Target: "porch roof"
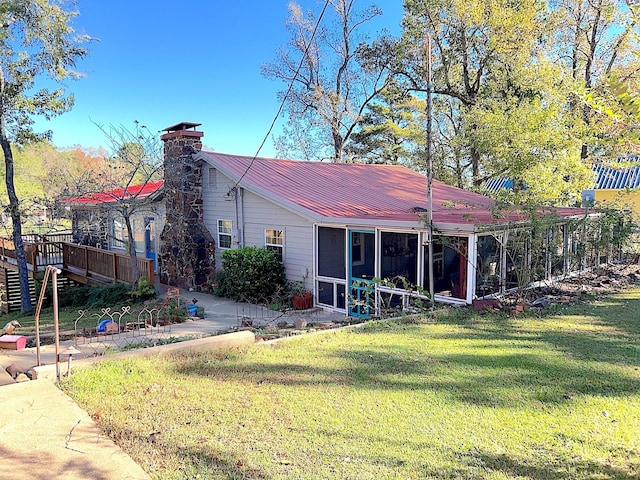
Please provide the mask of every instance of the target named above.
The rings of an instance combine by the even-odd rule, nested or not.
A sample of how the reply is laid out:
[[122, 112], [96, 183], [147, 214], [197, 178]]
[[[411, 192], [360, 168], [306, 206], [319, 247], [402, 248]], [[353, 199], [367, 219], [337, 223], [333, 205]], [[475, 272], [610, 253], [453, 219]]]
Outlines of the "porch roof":
[[92, 206], [105, 203], [111, 203], [122, 200], [129, 199], [134, 199], [143, 200], [159, 192], [165, 180], [159, 180], [159, 181], [133, 185], [125, 188], [117, 188], [109, 191], [92, 193], [77, 197], [72, 197], [60, 200], [62, 203], [88, 206]]
[[[401, 165], [325, 163], [242, 156], [212, 152], [201, 152], [199, 156], [244, 188], [290, 209], [313, 220], [332, 223], [341, 222], [369, 222], [374, 225], [388, 223], [423, 225], [427, 210], [427, 177]], [[492, 213], [493, 198], [451, 186], [439, 181], [433, 180], [433, 224], [461, 225], [469, 227], [525, 220], [527, 216], [521, 212], [508, 212], [498, 217]], [[578, 209], [561, 209], [559, 215], [575, 215], [582, 212]]]

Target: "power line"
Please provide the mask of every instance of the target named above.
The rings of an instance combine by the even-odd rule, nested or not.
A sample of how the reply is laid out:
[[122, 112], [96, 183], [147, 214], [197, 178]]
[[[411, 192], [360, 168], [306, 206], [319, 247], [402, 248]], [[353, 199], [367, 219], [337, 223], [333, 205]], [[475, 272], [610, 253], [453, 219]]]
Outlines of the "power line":
[[230, 192], [237, 188], [242, 180], [250, 170], [267, 140], [277, 121], [284, 107], [286, 101], [293, 88], [294, 83], [297, 78], [318, 29], [321, 21], [330, 2], [330, 0], [326, 0], [323, 8], [317, 20], [308, 43], [301, 58], [293, 77], [290, 82], [286, 92], [272, 121], [270, 126], [261, 143], [249, 164], [239, 179], [229, 191]]

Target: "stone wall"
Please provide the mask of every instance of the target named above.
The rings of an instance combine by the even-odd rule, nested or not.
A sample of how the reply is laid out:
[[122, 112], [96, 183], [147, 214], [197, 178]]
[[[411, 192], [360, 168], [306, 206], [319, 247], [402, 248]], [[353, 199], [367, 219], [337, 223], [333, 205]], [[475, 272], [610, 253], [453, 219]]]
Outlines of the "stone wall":
[[107, 211], [98, 207], [91, 208], [74, 208], [72, 214], [72, 229], [74, 242], [80, 244], [99, 248], [108, 249], [109, 245], [110, 227], [110, 218]]
[[160, 237], [160, 251], [158, 255], [158, 265], [160, 281], [164, 284], [197, 290], [208, 287], [213, 280], [215, 273], [215, 240], [203, 223], [202, 176], [202, 162], [194, 161], [193, 157], [202, 147], [201, 138], [202, 132], [178, 128], [177, 130], [170, 130], [161, 137], [164, 142], [164, 162], [166, 222]]

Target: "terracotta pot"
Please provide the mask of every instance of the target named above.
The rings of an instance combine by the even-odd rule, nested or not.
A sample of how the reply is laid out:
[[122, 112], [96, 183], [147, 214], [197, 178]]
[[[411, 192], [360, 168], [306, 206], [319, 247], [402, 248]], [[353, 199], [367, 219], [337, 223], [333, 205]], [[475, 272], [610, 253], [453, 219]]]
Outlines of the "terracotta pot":
[[311, 308], [313, 298], [311, 292], [300, 292], [294, 294], [292, 300], [293, 305], [294, 309], [299, 310], [307, 309]]

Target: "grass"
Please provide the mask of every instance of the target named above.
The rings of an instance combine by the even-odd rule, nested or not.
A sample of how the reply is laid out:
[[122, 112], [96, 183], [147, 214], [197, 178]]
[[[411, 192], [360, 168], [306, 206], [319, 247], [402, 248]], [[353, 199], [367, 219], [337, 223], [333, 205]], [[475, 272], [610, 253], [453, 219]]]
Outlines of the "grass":
[[[95, 329], [99, 322], [107, 318], [105, 313], [106, 307], [60, 307], [58, 311], [59, 330], [63, 332], [76, 330], [76, 321], [78, 330], [87, 329]], [[14, 333], [24, 335], [35, 335], [35, 311], [27, 313], [12, 312], [0, 315], [0, 327], [13, 320], [17, 320], [21, 325]], [[160, 308], [163, 304], [163, 299], [156, 299], [149, 303], [130, 301], [126, 305], [130, 307], [130, 314], [123, 315], [123, 320], [128, 321], [134, 320], [139, 311], [144, 308]], [[42, 334], [52, 333], [54, 329], [53, 307], [41, 309], [39, 320], [40, 329]], [[180, 314], [170, 318], [175, 322], [184, 321], [187, 315], [186, 310], [180, 309], [175, 302], [171, 312], [180, 310]], [[121, 304], [109, 308], [111, 313], [122, 312], [125, 304]], [[198, 307], [198, 316], [204, 319], [204, 308]], [[181, 305], [185, 305], [187, 301], [181, 300]], [[85, 312], [81, 316], [80, 311]], [[117, 320], [117, 316], [113, 317]]]
[[429, 319], [370, 322], [356, 329], [343, 329], [326, 334], [297, 337], [284, 342], [236, 350], [105, 361], [92, 368], [78, 370], [61, 386], [99, 422], [103, 429], [155, 479], [336, 479], [638, 479], [640, 473], [640, 287], [589, 304], [565, 307], [542, 317], [475, 314], [466, 309], [440, 310]]
[[[98, 322], [96, 315], [102, 315], [102, 308], [96, 308], [66, 307], [60, 307], [58, 313], [59, 327], [60, 331], [69, 331], [74, 330], [75, 321], [80, 316], [79, 310], [85, 311], [85, 315], [78, 321], [78, 328], [95, 328]], [[34, 311], [27, 313], [12, 312], [0, 315], [0, 327], [13, 320], [17, 320], [21, 325], [14, 334], [31, 335], [35, 333], [35, 326]], [[50, 307], [41, 309], [39, 320], [41, 332], [45, 333], [54, 331], [53, 307]], [[116, 311], [120, 308], [116, 306]]]

